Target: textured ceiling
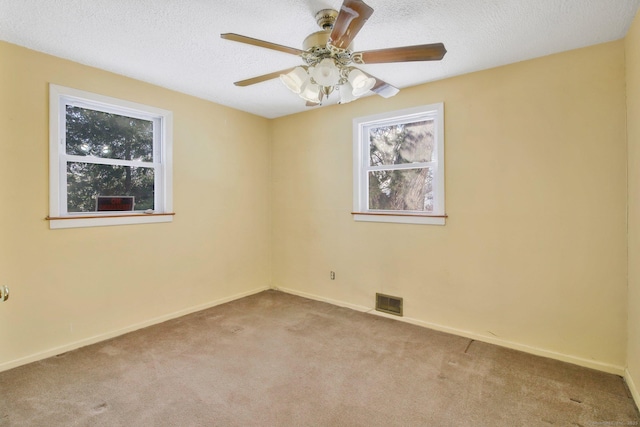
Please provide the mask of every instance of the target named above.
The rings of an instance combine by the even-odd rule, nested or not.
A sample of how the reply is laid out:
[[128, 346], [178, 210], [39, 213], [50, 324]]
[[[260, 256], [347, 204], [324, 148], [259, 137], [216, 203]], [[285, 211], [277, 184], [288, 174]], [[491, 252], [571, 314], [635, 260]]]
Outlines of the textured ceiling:
[[[0, 0], [0, 39], [11, 43], [124, 75], [269, 118], [273, 118], [307, 110], [304, 101], [287, 90], [277, 79], [246, 87], [235, 87], [232, 82], [302, 64], [297, 56], [221, 39], [219, 34], [230, 32], [298, 48], [307, 35], [319, 30], [313, 16], [319, 10], [327, 8], [339, 10], [342, 0], [79, 0]], [[443, 61], [435, 62], [364, 65], [362, 69], [401, 89], [426, 82], [622, 38], [638, 10], [638, 0], [365, 0], [375, 11], [355, 40], [357, 51], [427, 43], [444, 42], [448, 52]], [[336, 103], [335, 94], [324, 105]]]

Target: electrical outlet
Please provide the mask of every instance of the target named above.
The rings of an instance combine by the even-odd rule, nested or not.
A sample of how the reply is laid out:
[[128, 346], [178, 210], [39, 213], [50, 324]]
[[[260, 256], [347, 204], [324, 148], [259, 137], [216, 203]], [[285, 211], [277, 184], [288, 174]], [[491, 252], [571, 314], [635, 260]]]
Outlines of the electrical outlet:
[[336, 272], [332, 271], [330, 273], [330, 278], [331, 280], [335, 280], [335, 273]]

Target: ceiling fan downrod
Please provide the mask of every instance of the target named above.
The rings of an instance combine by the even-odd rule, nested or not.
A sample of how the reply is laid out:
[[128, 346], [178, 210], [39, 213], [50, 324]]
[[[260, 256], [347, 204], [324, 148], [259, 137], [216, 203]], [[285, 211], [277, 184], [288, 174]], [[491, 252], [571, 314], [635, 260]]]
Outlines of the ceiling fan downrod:
[[331, 9], [323, 9], [316, 13], [315, 17], [317, 23], [323, 31], [331, 31], [333, 28], [336, 19], [338, 15], [338, 11]]

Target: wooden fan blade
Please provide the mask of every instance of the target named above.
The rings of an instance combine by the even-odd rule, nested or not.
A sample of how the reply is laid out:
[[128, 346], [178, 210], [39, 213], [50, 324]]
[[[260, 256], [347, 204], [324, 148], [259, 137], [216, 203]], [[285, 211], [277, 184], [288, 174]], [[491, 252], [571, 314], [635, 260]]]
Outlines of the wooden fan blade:
[[286, 74], [293, 70], [295, 67], [287, 69], [278, 71], [263, 75], [240, 81], [234, 82], [234, 85], [243, 87], [251, 85], [276, 78], [282, 74]]
[[396, 95], [399, 91], [399, 89], [379, 79], [374, 77], [376, 79], [376, 83], [371, 90], [375, 93], [385, 98], [389, 98]]
[[365, 23], [373, 13], [373, 9], [361, 0], [344, 0], [338, 15], [334, 23], [332, 31], [330, 36], [329, 43], [337, 48], [344, 49], [348, 48], [357, 34], [361, 29]]
[[277, 44], [236, 34], [232, 33], [224, 33], [226, 34], [221, 34], [221, 38], [234, 41], [252, 45], [264, 48], [275, 50], [295, 55], [300, 55], [305, 52], [302, 50]]
[[359, 63], [358, 57], [361, 57], [364, 64], [402, 62], [419, 61], [428, 61], [441, 60], [447, 52], [442, 42], [441, 43], [428, 44], [384, 49], [354, 53], [354, 62]]
[[371, 91], [385, 98], [389, 98], [399, 93], [399, 89], [392, 85], [372, 75], [367, 73], [360, 69], [366, 76], [376, 79], [376, 84], [372, 87]]

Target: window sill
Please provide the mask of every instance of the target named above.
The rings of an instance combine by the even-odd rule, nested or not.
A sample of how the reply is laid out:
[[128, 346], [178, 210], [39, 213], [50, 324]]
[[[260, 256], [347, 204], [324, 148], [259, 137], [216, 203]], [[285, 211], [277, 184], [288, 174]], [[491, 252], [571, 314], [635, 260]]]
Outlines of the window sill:
[[112, 214], [104, 215], [73, 215], [62, 217], [46, 217], [45, 220], [49, 221], [50, 229], [76, 228], [85, 227], [111, 226], [122, 225], [172, 222], [175, 213], [154, 213], [150, 214], [142, 213], [135, 213], [131, 214], [122, 214], [116, 215]]
[[445, 225], [447, 215], [433, 215], [411, 214], [385, 213], [363, 212], [352, 212], [355, 221], [372, 222], [399, 223], [415, 224], [438, 225]]

